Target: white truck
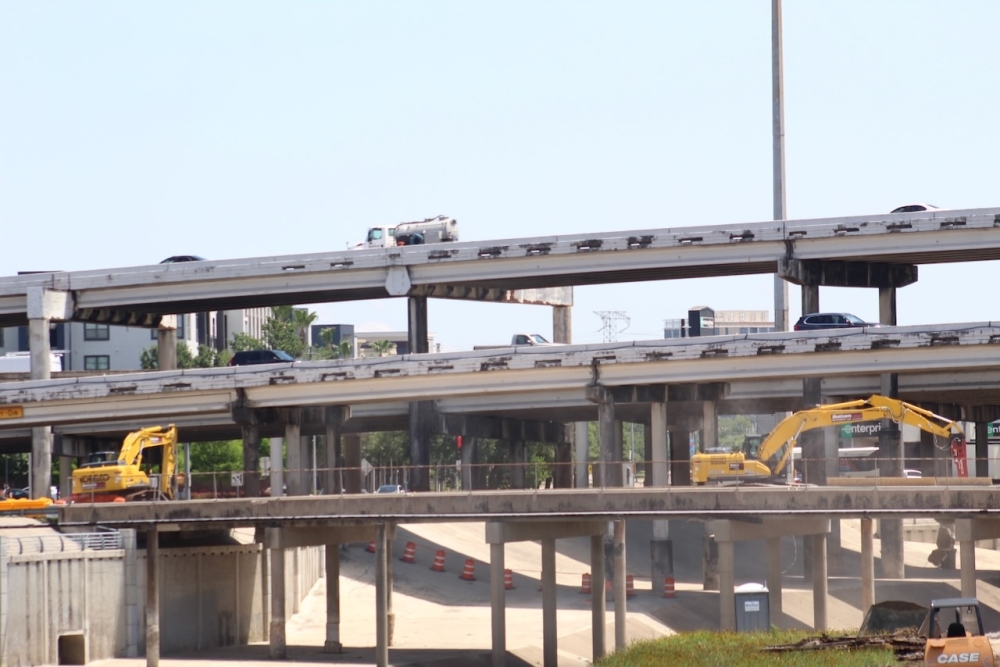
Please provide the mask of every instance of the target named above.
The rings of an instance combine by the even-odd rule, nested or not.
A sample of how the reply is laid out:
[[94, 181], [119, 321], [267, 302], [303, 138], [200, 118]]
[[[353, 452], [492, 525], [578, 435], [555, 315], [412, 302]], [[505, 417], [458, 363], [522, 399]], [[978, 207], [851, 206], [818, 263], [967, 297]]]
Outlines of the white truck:
[[457, 221], [447, 216], [441, 215], [421, 221], [401, 223], [395, 226], [381, 226], [369, 228], [365, 243], [352, 247], [356, 249], [385, 248], [385, 247], [415, 245], [446, 242], [455, 242], [459, 240]]
[[[0, 373], [29, 373], [31, 365], [30, 352], [10, 352], [0, 357]], [[50, 372], [63, 372], [63, 353], [52, 352], [50, 355]]]
[[539, 334], [525, 334], [513, 334], [510, 345], [496, 345], [474, 346], [473, 350], [501, 349], [519, 346], [549, 346], [560, 345], [557, 343], [552, 343]]

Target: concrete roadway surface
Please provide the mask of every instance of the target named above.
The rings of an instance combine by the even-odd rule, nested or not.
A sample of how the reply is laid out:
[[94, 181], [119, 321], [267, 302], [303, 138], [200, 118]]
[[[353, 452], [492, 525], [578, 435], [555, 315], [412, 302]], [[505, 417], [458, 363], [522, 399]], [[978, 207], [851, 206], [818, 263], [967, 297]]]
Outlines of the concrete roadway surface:
[[[414, 524], [397, 528], [393, 559], [395, 631], [389, 662], [396, 666], [451, 667], [490, 665], [489, 551], [482, 523]], [[627, 570], [635, 576], [636, 596], [628, 601], [628, 637], [630, 641], [701, 628], [719, 627], [718, 593], [701, 591], [701, 522], [672, 522], [677, 598], [663, 599], [661, 582], [652, 590], [649, 574], [650, 522], [632, 521], [628, 523]], [[374, 555], [366, 552], [363, 545], [352, 545], [342, 551], [341, 638], [346, 648], [342, 654], [326, 654], [322, 649], [325, 637], [325, 582], [317, 582], [299, 612], [287, 622], [288, 661], [306, 665], [374, 665], [375, 624]], [[541, 545], [529, 542], [506, 545], [506, 566], [513, 570], [515, 590], [507, 591], [507, 629], [508, 665], [542, 665], [541, 595], [539, 589]], [[559, 588], [559, 667], [580, 667], [589, 664], [591, 652], [589, 596], [579, 593], [582, 573], [589, 572], [589, 540], [558, 540], [557, 581]], [[926, 559], [934, 544], [906, 542], [906, 581], [876, 581], [876, 601], [909, 600], [926, 606], [932, 598], [959, 596], [958, 571], [943, 571], [927, 566]], [[828, 616], [831, 628], [857, 628], [860, 624], [860, 530], [858, 521], [842, 522], [843, 563], [830, 565]], [[811, 586], [802, 580], [802, 540], [783, 539], [784, 614], [771, 622], [781, 627], [810, 628], [812, 621]], [[249, 646], [162, 657], [163, 667], [273, 667], [266, 643]], [[1000, 630], [1000, 552], [977, 548], [978, 591], [988, 632]], [[737, 584], [763, 581], [765, 544], [754, 542], [737, 545]], [[102, 667], [141, 667], [144, 658], [99, 661], [90, 664]], [[458, 577], [466, 558], [476, 559], [476, 582], [467, 582]], [[447, 550], [445, 574], [429, 570], [436, 549]], [[400, 563], [406, 541], [416, 542], [416, 564]], [[607, 638], [609, 650], [614, 646], [612, 603], [609, 594]]]

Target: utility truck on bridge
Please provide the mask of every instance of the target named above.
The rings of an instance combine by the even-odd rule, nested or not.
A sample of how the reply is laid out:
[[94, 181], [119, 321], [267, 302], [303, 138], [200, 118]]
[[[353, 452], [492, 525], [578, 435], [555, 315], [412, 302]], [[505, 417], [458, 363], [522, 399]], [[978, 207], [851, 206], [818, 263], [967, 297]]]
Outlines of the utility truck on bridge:
[[370, 228], [364, 243], [356, 245], [351, 249], [365, 249], [415, 245], [448, 242], [457, 242], [459, 238], [457, 221], [447, 216], [439, 216], [415, 222], [406, 222], [393, 226], [379, 226]]
[[875, 394], [869, 398], [834, 404], [821, 405], [794, 413], [776, 426], [773, 431], [762, 439], [746, 438], [743, 451], [703, 452], [691, 456], [691, 482], [701, 485], [710, 482], [745, 481], [782, 481], [799, 435], [804, 431], [847, 423], [889, 419], [899, 424], [909, 424], [939, 437], [948, 439], [952, 454], [958, 463], [959, 476], [968, 476], [964, 473], [965, 434], [957, 423], [912, 404]]

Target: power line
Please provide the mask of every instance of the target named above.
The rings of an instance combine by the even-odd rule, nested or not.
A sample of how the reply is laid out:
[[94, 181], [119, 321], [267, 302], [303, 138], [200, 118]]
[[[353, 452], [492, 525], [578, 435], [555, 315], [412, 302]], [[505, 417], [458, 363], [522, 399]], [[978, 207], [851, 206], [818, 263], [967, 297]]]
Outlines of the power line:
[[594, 311], [602, 320], [603, 342], [616, 342], [618, 334], [626, 330], [630, 324], [630, 320], [625, 311]]

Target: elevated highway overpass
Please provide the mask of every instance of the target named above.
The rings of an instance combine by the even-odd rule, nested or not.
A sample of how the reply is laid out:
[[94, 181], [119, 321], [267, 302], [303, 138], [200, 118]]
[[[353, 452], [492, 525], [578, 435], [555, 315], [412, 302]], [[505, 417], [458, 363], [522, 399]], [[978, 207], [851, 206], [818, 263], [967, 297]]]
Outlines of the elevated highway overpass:
[[[253, 409], [334, 405], [358, 406], [416, 401], [439, 401], [440, 410], [471, 411], [483, 406], [539, 411], [544, 408], [571, 409], [580, 407], [580, 392], [589, 387], [618, 387], [715, 383], [746, 383], [748, 400], [763, 396], [768, 382], [787, 382], [796, 378], [821, 377], [830, 382], [857, 382], [848, 378], [898, 372], [905, 387], [908, 374], [914, 382], [935, 382], [929, 389], [943, 388], [972, 405], [990, 404], [992, 396], [977, 388], [965, 376], [989, 380], [988, 371], [1000, 368], [1000, 327], [988, 322], [954, 326], [872, 328], [848, 333], [796, 332], [611, 344], [499, 350], [454, 354], [415, 355], [362, 361], [304, 362], [266, 366], [151, 372], [100, 377], [82, 377], [9, 383], [0, 394], [0, 429], [119, 421], [149, 422], [226, 415], [236, 408]], [[529, 403], [542, 393], [550, 396], [550, 403]], [[914, 394], [929, 387], [911, 384]], [[787, 398], [771, 393], [774, 404]]]
[[866, 287], [898, 287], [914, 282], [918, 264], [1000, 259], [1000, 208], [990, 208], [720, 225], [665, 228], [307, 254], [26, 275], [0, 279], [0, 326], [24, 325], [33, 317], [156, 326], [164, 314], [252, 307], [408, 296], [502, 300], [509, 291], [589, 284], [776, 273], [796, 282]]

